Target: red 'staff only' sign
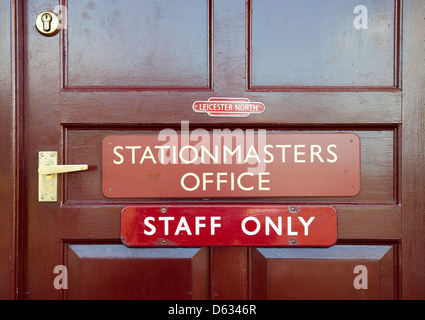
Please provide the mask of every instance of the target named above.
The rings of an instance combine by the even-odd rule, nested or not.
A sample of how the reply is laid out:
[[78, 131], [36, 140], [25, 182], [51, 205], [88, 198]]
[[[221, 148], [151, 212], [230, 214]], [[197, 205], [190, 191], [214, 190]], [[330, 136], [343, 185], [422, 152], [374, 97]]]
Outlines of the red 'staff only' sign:
[[206, 113], [211, 116], [239, 117], [246, 117], [252, 114], [260, 114], [264, 112], [265, 108], [264, 104], [260, 102], [252, 102], [248, 99], [244, 98], [211, 98], [206, 101], [198, 101], [194, 102], [192, 107], [194, 111], [202, 113]]
[[301, 246], [328, 247], [334, 245], [337, 239], [337, 215], [334, 207], [308, 206], [292, 207], [276, 205], [228, 205], [224, 206], [214, 205], [188, 206], [171, 205], [166, 207], [156, 206], [129, 206], [124, 208], [121, 213], [121, 240], [126, 246], [133, 247], [156, 246]]
[[102, 151], [102, 191], [107, 198], [187, 198], [318, 197], [354, 196], [360, 192], [360, 138], [354, 133], [290, 133], [278, 131], [230, 129], [216, 129], [212, 130], [198, 129], [191, 131], [182, 129], [181, 133], [169, 128], [158, 132], [146, 132], [142, 134], [108, 136], [103, 140]]

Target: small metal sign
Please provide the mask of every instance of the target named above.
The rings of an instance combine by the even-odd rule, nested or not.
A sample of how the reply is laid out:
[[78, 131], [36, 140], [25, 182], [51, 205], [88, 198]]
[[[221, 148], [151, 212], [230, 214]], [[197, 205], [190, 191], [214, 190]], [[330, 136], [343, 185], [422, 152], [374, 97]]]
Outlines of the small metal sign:
[[265, 109], [265, 105], [260, 102], [252, 102], [248, 99], [244, 98], [211, 98], [206, 101], [198, 101], [194, 102], [192, 107], [195, 112], [206, 113], [211, 116], [232, 117], [246, 117], [252, 114], [259, 114], [263, 113]]
[[128, 247], [175, 246], [269, 246], [328, 247], [334, 245], [337, 240], [337, 217], [336, 210], [329, 206], [297, 206], [263, 205], [178, 205], [161, 206], [154, 205], [150, 206], [127, 206], [121, 212], [121, 240]]
[[178, 132], [170, 128], [159, 132], [148, 132], [136, 135], [118, 135], [108, 136], [103, 140], [102, 151], [102, 193], [109, 198], [189, 198], [320, 197], [356, 196], [360, 190], [360, 138], [354, 133], [290, 133], [278, 131], [229, 129], [207, 131], [203, 129]]

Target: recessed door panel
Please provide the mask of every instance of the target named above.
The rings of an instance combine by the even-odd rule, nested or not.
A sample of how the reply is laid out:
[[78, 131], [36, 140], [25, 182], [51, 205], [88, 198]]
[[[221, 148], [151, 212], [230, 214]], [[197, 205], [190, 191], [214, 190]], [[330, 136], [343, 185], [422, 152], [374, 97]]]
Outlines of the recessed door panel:
[[346, 299], [394, 299], [394, 261], [393, 246], [372, 246], [350, 245], [344, 246], [338, 245], [331, 248], [319, 249], [303, 248], [299, 250], [291, 248], [281, 249], [271, 249], [265, 248], [253, 249], [252, 257], [253, 269], [253, 280], [252, 295], [254, 299], [283, 299], [287, 300], [310, 299], [320, 300], [327, 299], [339, 300]]
[[207, 280], [208, 260], [207, 249], [190, 248], [180, 249], [156, 248], [130, 249], [122, 245], [70, 245], [68, 249], [68, 260], [70, 279], [69, 285], [68, 298], [73, 299], [162, 299], [170, 300], [177, 299], [205, 299], [207, 294]]
[[354, 0], [346, 1], [331, 0], [321, 1], [303, 0], [299, 1], [261, 0], [251, 0], [251, 23], [250, 46], [251, 54], [250, 85], [255, 91], [255, 87], [331, 86], [358, 87], [395, 87], [397, 55], [395, 49], [397, 39], [396, 0], [378, 1], [368, 0], [360, 3]]
[[66, 38], [64, 51], [65, 69], [64, 84], [65, 88], [120, 87], [156, 88], [191, 87], [207, 88], [210, 84], [209, 79], [210, 74], [209, 53], [210, 42], [209, 19], [210, 5], [208, 0], [156, 1], [138, 0], [107, 1], [67, 0], [67, 29], [64, 34]]

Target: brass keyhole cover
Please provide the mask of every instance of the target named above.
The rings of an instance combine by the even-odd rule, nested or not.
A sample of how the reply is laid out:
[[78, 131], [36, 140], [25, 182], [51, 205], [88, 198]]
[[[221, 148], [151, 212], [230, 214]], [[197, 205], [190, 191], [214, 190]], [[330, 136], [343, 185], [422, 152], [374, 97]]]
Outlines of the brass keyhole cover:
[[60, 30], [62, 26], [62, 25], [61, 21], [59, 17], [56, 13], [48, 11], [43, 11], [45, 12], [42, 12], [37, 16], [35, 25], [37, 29], [42, 35], [47, 36], [53, 36], [57, 34]]

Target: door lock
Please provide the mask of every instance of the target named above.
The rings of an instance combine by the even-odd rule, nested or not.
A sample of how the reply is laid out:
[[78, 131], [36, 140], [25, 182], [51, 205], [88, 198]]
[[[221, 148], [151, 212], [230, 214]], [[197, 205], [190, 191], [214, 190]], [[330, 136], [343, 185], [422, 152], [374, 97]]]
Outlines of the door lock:
[[67, 173], [72, 172], [83, 171], [88, 170], [88, 165], [57, 165], [57, 152], [46, 152], [42, 151], [44, 152], [39, 152], [39, 165], [38, 169], [39, 179], [39, 189], [38, 194], [39, 202], [57, 202], [58, 199], [57, 194], [57, 175], [61, 173]]
[[37, 29], [42, 35], [47, 36], [53, 36], [57, 34], [60, 30], [62, 26], [62, 24], [61, 20], [57, 14], [53, 12], [48, 11], [44, 11], [37, 16], [36, 21], [36, 27]]

